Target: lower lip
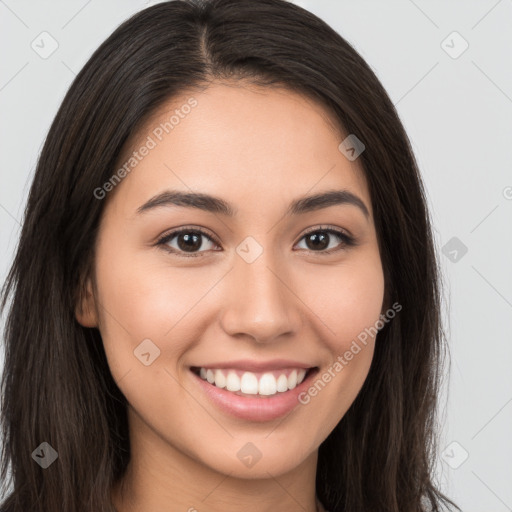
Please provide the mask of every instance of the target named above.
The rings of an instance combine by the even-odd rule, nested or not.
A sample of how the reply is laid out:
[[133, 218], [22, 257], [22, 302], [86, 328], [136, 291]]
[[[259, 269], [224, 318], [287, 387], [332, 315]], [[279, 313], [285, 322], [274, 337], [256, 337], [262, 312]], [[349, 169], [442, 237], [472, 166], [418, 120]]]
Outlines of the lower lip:
[[257, 397], [239, 396], [225, 389], [217, 387], [204, 380], [193, 372], [191, 372], [202, 389], [212, 402], [224, 412], [235, 417], [251, 421], [257, 421], [262, 422], [277, 419], [290, 413], [299, 403], [298, 396], [309, 387], [311, 378], [318, 372], [318, 368], [309, 373], [303, 381], [293, 389], [286, 392], [267, 397]]

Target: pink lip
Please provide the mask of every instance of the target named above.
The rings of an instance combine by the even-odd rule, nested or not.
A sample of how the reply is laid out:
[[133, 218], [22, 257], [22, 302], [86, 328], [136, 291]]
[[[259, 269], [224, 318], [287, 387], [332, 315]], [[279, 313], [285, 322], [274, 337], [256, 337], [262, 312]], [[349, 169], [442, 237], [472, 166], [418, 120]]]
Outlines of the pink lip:
[[[225, 389], [219, 388], [209, 383], [191, 371], [191, 373], [198, 384], [212, 402], [224, 412], [232, 416], [247, 420], [260, 422], [269, 421], [279, 418], [291, 412], [299, 403], [298, 396], [310, 386], [310, 382], [312, 378], [319, 370], [315, 369], [307, 375], [303, 382], [291, 390], [268, 397], [260, 397], [256, 396], [252, 397], [237, 395]], [[218, 366], [210, 366], [213, 368], [221, 368]], [[304, 367], [300, 363], [298, 367]], [[227, 366], [226, 367], [233, 368], [233, 366]]]
[[312, 364], [302, 363], [297, 361], [281, 359], [276, 359], [270, 361], [238, 360], [227, 362], [212, 363], [207, 365], [196, 365], [197, 368], [214, 369], [237, 369], [252, 372], [260, 372], [277, 370], [285, 368], [301, 368], [308, 369], [316, 366]]

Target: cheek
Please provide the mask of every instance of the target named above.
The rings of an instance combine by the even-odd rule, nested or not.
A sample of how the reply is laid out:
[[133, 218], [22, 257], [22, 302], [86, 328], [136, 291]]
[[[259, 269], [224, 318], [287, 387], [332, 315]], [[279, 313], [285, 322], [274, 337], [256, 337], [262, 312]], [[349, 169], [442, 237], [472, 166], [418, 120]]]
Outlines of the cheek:
[[133, 249], [116, 250], [124, 245], [120, 239], [98, 249], [97, 254], [96, 278], [97, 276], [100, 317], [100, 329], [106, 353], [114, 377], [122, 376], [132, 367], [138, 368], [141, 364], [134, 357], [134, 352], [144, 340], [150, 339], [160, 351], [157, 367], [163, 363], [172, 367], [177, 367], [180, 357], [193, 341], [200, 338], [206, 316], [197, 314], [203, 304], [202, 300], [226, 270], [221, 270], [215, 275], [205, 267], [170, 266], [164, 255], [142, 251], [138, 252]]
[[350, 348], [351, 342], [359, 337], [364, 339], [364, 333], [376, 324], [381, 313], [384, 295], [384, 278], [380, 258], [368, 253], [368, 257], [354, 258], [335, 267], [320, 268], [308, 273], [308, 279], [302, 283], [305, 295], [308, 299], [308, 305], [311, 309], [321, 320], [325, 327], [325, 342], [329, 344], [332, 353], [341, 354]]
[[[309, 387], [300, 398], [301, 403], [312, 412], [303, 419], [304, 430], [315, 432], [319, 440], [323, 440], [337, 424], [352, 404], [366, 379], [373, 358], [375, 337], [377, 333], [376, 324], [381, 314], [384, 295], [384, 279], [380, 259], [373, 254], [352, 263], [347, 262], [328, 270], [319, 268], [302, 283], [303, 289], [310, 288], [308, 305], [321, 320], [322, 341], [328, 350], [328, 360]], [[311, 282], [316, 283], [312, 291]], [[319, 423], [322, 429], [317, 431]]]

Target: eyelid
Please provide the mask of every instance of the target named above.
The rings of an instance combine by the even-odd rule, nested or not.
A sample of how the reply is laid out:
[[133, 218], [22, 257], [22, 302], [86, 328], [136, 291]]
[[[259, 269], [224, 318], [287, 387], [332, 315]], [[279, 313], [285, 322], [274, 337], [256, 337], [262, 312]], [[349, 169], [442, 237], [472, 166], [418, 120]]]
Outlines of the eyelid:
[[[323, 232], [333, 233], [342, 240], [341, 247], [328, 250], [317, 251], [309, 250], [305, 250], [309, 253], [324, 255], [328, 255], [358, 245], [357, 238], [345, 229], [331, 225], [320, 225], [307, 228], [294, 245], [294, 246], [310, 233]], [[201, 256], [209, 251], [201, 251], [193, 253], [187, 253], [184, 251], [177, 251], [174, 249], [165, 247], [167, 242], [183, 232], [187, 233], [194, 232], [206, 237], [217, 246], [221, 245], [216, 236], [212, 234], [204, 228], [196, 226], [183, 226], [169, 231], [158, 237], [155, 246], [164, 246], [164, 249], [173, 254], [184, 257], [196, 257]]]
[[337, 226], [327, 224], [323, 224], [318, 226], [314, 226], [306, 229], [301, 236], [299, 240], [306, 235], [312, 232], [323, 231], [333, 231], [338, 234], [342, 234], [351, 239], [355, 240], [355, 238], [347, 229], [341, 228]]
[[299, 243], [303, 238], [312, 233], [321, 232], [325, 232], [335, 235], [342, 240], [338, 247], [332, 248], [328, 250], [315, 251], [311, 250], [305, 250], [309, 254], [317, 254], [320, 256], [328, 256], [351, 248], [359, 245], [359, 240], [347, 230], [333, 225], [323, 224], [309, 228], [304, 232], [296, 243]]
[[204, 253], [209, 251], [201, 251], [194, 253], [187, 253], [184, 251], [177, 251], [171, 248], [165, 248], [167, 242], [171, 240], [183, 232], [187, 233], [192, 232], [198, 233], [205, 237], [209, 239], [218, 246], [220, 246], [220, 242], [217, 240], [216, 236], [212, 234], [204, 228], [196, 226], [183, 226], [164, 233], [163, 235], [159, 236], [155, 244], [157, 246], [164, 246], [164, 249], [173, 254], [177, 254], [181, 256], [188, 257], [193, 257], [200, 256]]

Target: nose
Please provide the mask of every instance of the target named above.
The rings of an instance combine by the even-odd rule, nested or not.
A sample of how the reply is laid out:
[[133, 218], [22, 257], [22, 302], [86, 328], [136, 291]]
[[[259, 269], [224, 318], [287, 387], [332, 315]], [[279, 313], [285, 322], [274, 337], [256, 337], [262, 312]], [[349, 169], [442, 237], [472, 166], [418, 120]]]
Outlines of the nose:
[[253, 262], [249, 263], [237, 255], [235, 259], [234, 267], [226, 278], [226, 300], [221, 319], [221, 325], [226, 333], [235, 337], [248, 337], [259, 343], [266, 343], [275, 341], [285, 336], [292, 336], [297, 333], [301, 326], [302, 316], [299, 309], [302, 303], [293, 291], [293, 284], [290, 280], [291, 273], [283, 270], [283, 265], [277, 266], [275, 260], [270, 257], [270, 251], [265, 251]]

